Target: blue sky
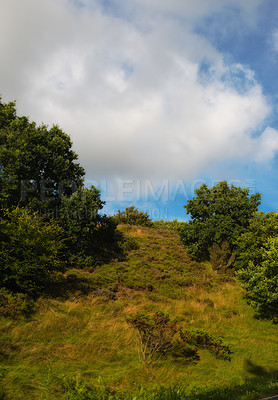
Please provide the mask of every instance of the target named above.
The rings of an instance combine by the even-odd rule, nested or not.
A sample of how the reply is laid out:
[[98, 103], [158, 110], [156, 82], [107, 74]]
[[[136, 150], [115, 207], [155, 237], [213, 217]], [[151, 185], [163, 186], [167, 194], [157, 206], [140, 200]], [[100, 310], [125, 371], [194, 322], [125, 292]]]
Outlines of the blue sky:
[[0, 92], [4, 101], [16, 100], [19, 114], [27, 115], [38, 123], [59, 124], [71, 137], [80, 162], [86, 168], [86, 185], [94, 184], [101, 189], [102, 198], [107, 201], [105, 212], [111, 212], [133, 204], [150, 213], [153, 218], [186, 219], [183, 206], [202, 182], [210, 186], [223, 179], [262, 194], [262, 211], [278, 210], [277, 156], [278, 146], [278, 2], [274, 0], [27, 0], [1, 0], [0, 5]]

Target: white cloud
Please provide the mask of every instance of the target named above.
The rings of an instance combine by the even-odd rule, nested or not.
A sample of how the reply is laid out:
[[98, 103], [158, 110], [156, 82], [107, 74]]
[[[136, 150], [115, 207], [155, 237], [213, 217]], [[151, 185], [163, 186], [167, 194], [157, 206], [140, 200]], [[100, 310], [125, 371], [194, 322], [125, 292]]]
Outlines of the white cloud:
[[[103, 13], [95, 1], [86, 1], [87, 7], [76, 9], [72, 3], [65, 0], [27, 0], [23, 3], [16, 0], [10, 0], [0, 4], [0, 87], [5, 99], [17, 99], [19, 110], [39, 122], [57, 123], [71, 135], [76, 149], [89, 177], [102, 176], [179, 177], [189, 179], [216, 162], [236, 159], [241, 160], [255, 158], [266, 161], [274, 155], [269, 146], [276, 141], [274, 132], [267, 130], [258, 138], [252, 136], [263, 124], [271, 110], [259, 85], [255, 82], [251, 71], [240, 65], [226, 65], [222, 56], [206, 39], [191, 31], [194, 20], [230, 4], [229, 0], [191, 1], [137, 0], [121, 2], [126, 6], [126, 16], [131, 10], [131, 4], [138, 12], [131, 21]], [[260, 1], [235, 1], [239, 8], [243, 2], [244, 14], [251, 16]], [[182, 14], [191, 20], [189, 25], [177, 21], [173, 16]], [[149, 18], [155, 12], [156, 18]]]
[[272, 128], [268, 127], [257, 140], [257, 145], [255, 151], [257, 155], [256, 156], [257, 160], [261, 162], [265, 162], [273, 158], [275, 154], [278, 150], [278, 131]]

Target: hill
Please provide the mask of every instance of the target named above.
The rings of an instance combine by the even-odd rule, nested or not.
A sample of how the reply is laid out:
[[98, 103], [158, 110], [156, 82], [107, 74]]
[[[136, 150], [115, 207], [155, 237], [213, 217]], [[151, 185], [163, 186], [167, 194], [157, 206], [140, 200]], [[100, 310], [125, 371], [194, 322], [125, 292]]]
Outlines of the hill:
[[[263, 394], [278, 392], [277, 356], [278, 352], [277, 327], [269, 322], [255, 319], [253, 311], [244, 300], [243, 291], [234, 277], [216, 273], [209, 263], [194, 262], [186, 253], [176, 232], [165, 229], [123, 225], [118, 227], [125, 239], [123, 246], [124, 257], [96, 268], [72, 269], [66, 273], [67, 286], [64, 295], [59, 297], [41, 297], [36, 305], [35, 312], [28, 318], [0, 318], [0, 372], [2, 380], [2, 399], [83, 399], [182, 399], [186, 395], [188, 399], [250, 399]], [[137, 333], [125, 319], [138, 311], [150, 316], [159, 310], [178, 320], [180, 326], [186, 329], [202, 329], [221, 339], [232, 351], [230, 362], [217, 358], [207, 350], [200, 350], [200, 360], [193, 361], [185, 358], [163, 357], [147, 366], [138, 362]]]

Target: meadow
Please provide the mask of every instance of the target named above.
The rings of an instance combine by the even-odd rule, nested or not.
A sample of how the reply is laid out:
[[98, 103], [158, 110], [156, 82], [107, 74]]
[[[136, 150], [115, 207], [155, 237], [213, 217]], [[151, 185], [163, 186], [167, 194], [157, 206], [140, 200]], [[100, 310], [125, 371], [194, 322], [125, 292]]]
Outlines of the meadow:
[[[58, 296], [42, 296], [37, 302], [33, 313], [27, 317], [0, 317], [0, 374], [1, 380], [0, 399], [15, 400], [19, 399], [46, 400], [54, 399], [81, 400], [103, 399], [158, 400], [251, 399], [264, 395], [278, 392], [278, 369], [277, 365], [278, 345], [277, 325], [255, 318], [254, 311], [246, 302], [243, 289], [232, 273], [225, 274], [214, 271], [210, 263], [200, 263], [192, 260], [187, 254], [177, 233], [162, 226], [152, 227], [121, 225], [117, 228], [125, 236], [124, 251], [127, 257], [93, 268], [79, 268], [68, 270], [65, 275], [67, 284], [66, 289]], [[138, 356], [138, 332], [128, 324], [127, 317], [137, 312], [152, 315], [159, 310], [178, 320], [180, 326], [186, 329], [203, 329], [221, 339], [231, 350], [231, 361], [217, 358], [207, 350], [199, 350], [200, 359], [194, 361], [167, 355], [147, 365], [140, 363]]]

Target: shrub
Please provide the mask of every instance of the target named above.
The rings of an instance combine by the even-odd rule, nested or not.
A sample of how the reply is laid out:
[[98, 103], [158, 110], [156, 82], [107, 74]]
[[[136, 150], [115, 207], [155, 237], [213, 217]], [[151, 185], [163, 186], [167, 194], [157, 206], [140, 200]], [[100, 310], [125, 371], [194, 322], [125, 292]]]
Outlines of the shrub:
[[142, 313], [138, 313], [127, 318], [127, 322], [137, 329], [139, 334], [138, 347], [138, 352], [140, 361], [146, 364], [150, 364], [154, 359], [166, 353], [172, 346], [172, 340], [177, 331], [177, 321], [170, 321], [169, 316], [161, 312], [157, 312], [152, 318]]
[[32, 296], [36, 296], [51, 286], [59, 278], [60, 273], [64, 271], [64, 264], [62, 260], [63, 241], [62, 236], [62, 230], [55, 221], [45, 222], [36, 214], [19, 208], [9, 211], [4, 211], [0, 223], [1, 246], [0, 249], [0, 286], [8, 289], [13, 292], [19, 292], [28, 294]]
[[177, 358], [183, 358], [189, 361], [195, 361], [199, 359], [198, 349], [207, 349], [217, 357], [222, 359], [229, 360], [231, 352], [228, 346], [224, 345], [220, 339], [216, 338], [204, 330], [196, 329], [186, 330], [179, 328], [177, 320], [170, 320], [169, 316], [161, 312], [156, 312], [153, 316], [149, 316], [142, 313], [137, 313], [128, 317], [127, 322], [137, 329], [139, 335], [138, 340], [138, 348], [139, 360], [145, 364], [149, 364], [155, 360], [164, 356], [171, 355]]
[[117, 224], [125, 224], [136, 225], [147, 226], [149, 227], [153, 225], [153, 223], [150, 218], [148, 214], [138, 210], [135, 206], [131, 206], [129, 207], [128, 207], [123, 211], [118, 210], [118, 213], [114, 215], [114, 220], [115, 220]]
[[191, 345], [197, 350], [198, 348], [202, 349], [206, 349], [208, 350], [217, 357], [227, 360], [230, 360], [230, 356], [231, 352], [228, 346], [224, 345], [221, 340], [216, 338], [204, 330], [196, 329], [192, 329], [190, 330], [180, 330], [180, 336], [182, 341]]
[[27, 295], [20, 293], [14, 294], [10, 292], [4, 288], [0, 288], [0, 315], [7, 317], [16, 318], [22, 315], [27, 315], [31, 313], [34, 307], [34, 303]]

